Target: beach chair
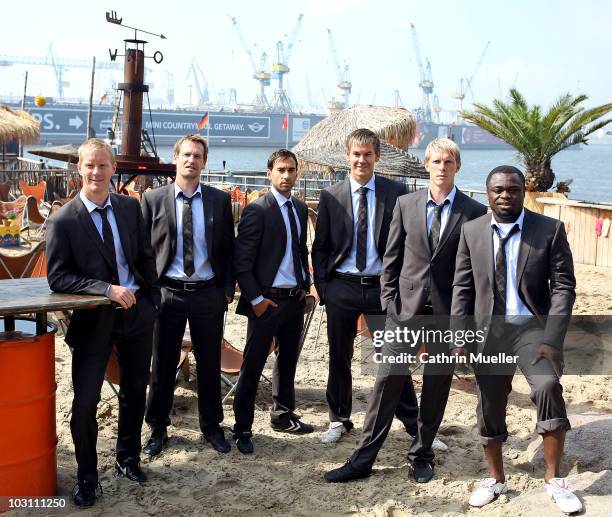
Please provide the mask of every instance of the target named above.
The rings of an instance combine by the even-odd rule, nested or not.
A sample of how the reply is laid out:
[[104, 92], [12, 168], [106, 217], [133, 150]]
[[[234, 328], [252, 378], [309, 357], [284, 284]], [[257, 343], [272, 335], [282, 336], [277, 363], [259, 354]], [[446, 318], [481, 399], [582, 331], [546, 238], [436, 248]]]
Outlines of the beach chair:
[[34, 244], [30, 250], [24, 253], [16, 250], [0, 249], [0, 280], [30, 278], [39, 277], [43, 276], [44, 260], [40, 260], [44, 254], [46, 247], [46, 241], [39, 241]]
[[24, 196], [31, 196], [35, 197], [38, 202], [42, 204], [44, 200], [46, 189], [46, 183], [44, 180], [39, 182], [36, 186], [31, 186], [23, 180], [19, 180], [19, 186]]

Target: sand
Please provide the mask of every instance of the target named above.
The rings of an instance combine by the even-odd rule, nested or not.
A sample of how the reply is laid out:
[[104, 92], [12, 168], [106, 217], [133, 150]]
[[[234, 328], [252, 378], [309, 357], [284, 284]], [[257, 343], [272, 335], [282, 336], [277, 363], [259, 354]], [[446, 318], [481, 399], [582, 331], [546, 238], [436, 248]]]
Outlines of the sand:
[[[100, 426], [98, 442], [99, 473], [104, 494], [91, 510], [77, 510], [69, 497], [69, 508], [61, 515], [253, 515], [351, 515], [384, 516], [435, 515], [555, 515], [560, 514], [547, 497], [541, 493], [536, 504], [511, 504], [514, 499], [543, 486], [542, 469], [529, 463], [527, 447], [534, 439], [535, 411], [529, 399], [529, 389], [523, 378], [516, 376], [508, 410], [508, 424], [511, 435], [503, 451], [511, 491], [483, 510], [468, 509], [467, 500], [476, 480], [486, 476], [486, 468], [476, 436], [476, 399], [473, 378], [469, 377], [454, 381], [440, 436], [450, 447], [450, 451], [436, 455], [435, 478], [428, 484], [418, 485], [409, 478], [406, 456], [410, 440], [399, 422], [395, 422], [375, 465], [374, 474], [366, 480], [338, 485], [327, 484], [323, 479], [324, 472], [343, 463], [357, 444], [373, 377], [362, 375], [358, 361], [360, 354], [358, 347], [354, 363], [353, 418], [357, 428], [338, 444], [328, 445], [319, 442], [327, 424], [325, 390], [327, 375], [327, 352], [324, 321], [319, 342], [314, 346], [319, 314], [317, 310], [299, 362], [296, 383], [298, 413], [315, 427], [315, 433], [304, 436], [293, 436], [272, 431], [269, 424], [270, 385], [261, 383], [258, 403], [265, 410], [256, 412], [254, 427], [255, 454], [244, 457], [234, 446], [229, 454], [219, 454], [203, 441], [198, 426], [194, 370], [188, 383], [180, 378], [175, 397], [175, 412], [168, 449], [152, 461], [143, 456], [143, 467], [149, 475], [149, 483], [139, 485], [114, 475], [114, 440], [116, 435], [117, 401], [108, 386], [104, 386], [98, 416]], [[68, 496], [75, 482], [76, 467], [69, 427], [69, 413], [72, 396], [70, 377], [70, 353], [62, 340], [58, 338], [56, 356], [58, 460], [59, 494]], [[562, 379], [569, 414], [590, 412], [608, 414], [612, 412], [612, 397], [608, 388], [612, 377], [567, 375]], [[577, 265], [578, 295], [575, 310], [577, 314], [612, 314], [612, 269]], [[234, 346], [243, 347], [246, 327], [244, 319], [230, 311], [225, 335]], [[602, 508], [611, 507], [612, 497], [605, 495], [589, 495], [589, 490], [578, 491], [585, 502], [588, 515], [604, 515]], [[226, 429], [234, 423], [230, 400], [224, 407]], [[579, 464], [564, 466], [565, 472], [573, 476], [582, 471]], [[143, 443], [149, 433], [144, 427]]]

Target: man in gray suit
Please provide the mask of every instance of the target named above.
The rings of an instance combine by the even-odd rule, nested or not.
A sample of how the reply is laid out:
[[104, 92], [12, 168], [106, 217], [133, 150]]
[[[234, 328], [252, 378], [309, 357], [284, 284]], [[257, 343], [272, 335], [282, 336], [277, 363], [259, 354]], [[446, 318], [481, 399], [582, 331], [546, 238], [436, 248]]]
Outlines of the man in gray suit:
[[142, 202], [142, 211], [156, 257], [156, 265], [162, 287], [162, 302], [153, 345], [153, 364], [146, 419], [153, 432], [143, 450], [151, 456], [159, 455], [167, 439], [167, 427], [170, 423], [169, 415], [172, 407], [177, 365], [179, 361], [181, 344], [188, 320], [193, 350], [197, 364], [198, 407], [200, 428], [206, 440], [219, 452], [229, 452], [230, 447], [220, 426], [223, 419], [220, 385], [220, 360], [224, 313], [234, 296], [235, 282], [232, 263], [233, 257], [234, 229], [230, 196], [222, 191], [200, 183], [200, 173], [206, 162], [208, 149], [206, 140], [197, 134], [180, 138], [173, 148], [176, 165], [176, 182], [145, 193]]
[[[517, 363], [531, 388], [531, 398], [537, 408], [536, 431], [542, 436], [546, 468], [545, 479], [547, 491], [563, 512], [572, 513], [582, 510], [582, 504], [564, 479], [560, 477], [560, 465], [566, 431], [570, 429], [559, 380], [563, 370], [563, 343], [575, 299], [575, 281], [572, 258], [563, 223], [523, 208], [525, 181], [522, 172], [511, 166], [501, 166], [492, 170], [487, 179], [487, 193], [492, 213], [464, 225], [458, 250], [452, 304], [453, 328], [462, 329], [468, 316], [475, 318], [476, 330], [485, 330], [484, 349], [486, 356], [499, 354], [508, 359], [509, 366], [493, 369], [480, 362], [474, 362], [478, 392], [477, 418], [480, 436], [491, 477], [483, 479], [470, 498], [469, 504], [478, 508], [487, 504], [509, 489], [503, 468], [502, 445], [508, 435], [505, 418], [506, 408]], [[455, 354], [466, 355], [465, 348], [455, 348]]]
[[[452, 141], [442, 137], [431, 142], [426, 149], [424, 164], [430, 175], [429, 188], [400, 197], [395, 207], [382, 267], [381, 286], [382, 305], [387, 311], [388, 325], [399, 326], [411, 324], [420, 317], [449, 317], [451, 304], [452, 282], [460, 229], [465, 222], [480, 216], [486, 212], [486, 207], [459, 191], [453, 182], [461, 164], [459, 147]], [[414, 440], [409, 452], [412, 475], [417, 482], [427, 482], [432, 478], [434, 454], [431, 449], [443, 417], [452, 379], [452, 368], [434, 372], [427, 364], [424, 372], [420, 408], [418, 404], [408, 366], [390, 369], [381, 364], [367, 410], [360, 444], [346, 464], [327, 473], [325, 477], [328, 482], [342, 482], [369, 476], [376, 457], [390, 429], [400, 398], [409, 393], [413, 404], [419, 410]]]

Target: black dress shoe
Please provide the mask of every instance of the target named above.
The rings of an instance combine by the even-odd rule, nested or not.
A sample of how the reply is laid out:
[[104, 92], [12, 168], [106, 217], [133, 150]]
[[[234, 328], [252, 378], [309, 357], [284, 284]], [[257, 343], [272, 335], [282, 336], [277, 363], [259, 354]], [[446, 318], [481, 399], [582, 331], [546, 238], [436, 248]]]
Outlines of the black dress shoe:
[[81, 508], [93, 506], [97, 497], [102, 494], [102, 489], [99, 483], [94, 483], [86, 481], [79, 481], [73, 491], [73, 500], [76, 505]]
[[412, 475], [414, 479], [417, 483], [426, 483], [430, 481], [433, 477], [434, 472], [433, 465], [426, 463], [418, 463], [411, 465], [411, 469]]
[[209, 435], [205, 435], [205, 440], [208, 441], [215, 450], [221, 453], [226, 453], [230, 452], [231, 448], [230, 444], [226, 439], [223, 432], [220, 430]]
[[234, 435], [234, 440], [239, 451], [243, 454], [252, 454], [254, 451], [254, 446], [250, 435], [246, 434], [241, 435]]
[[371, 468], [364, 470], [359, 470], [353, 467], [349, 459], [343, 466], [329, 471], [323, 476], [329, 483], [339, 483], [366, 478], [371, 475]]
[[144, 453], [152, 457], [160, 454], [167, 443], [168, 439], [167, 433], [160, 437], [152, 435], [148, 440], [146, 444], [142, 449]]
[[116, 471], [121, 475], [131, 480], [136, 482], [143, 483], [147, 481], [147, 477], [140, 467], [138, 461], [132, 459], [122, 462], [116, 461], [115, 466]]

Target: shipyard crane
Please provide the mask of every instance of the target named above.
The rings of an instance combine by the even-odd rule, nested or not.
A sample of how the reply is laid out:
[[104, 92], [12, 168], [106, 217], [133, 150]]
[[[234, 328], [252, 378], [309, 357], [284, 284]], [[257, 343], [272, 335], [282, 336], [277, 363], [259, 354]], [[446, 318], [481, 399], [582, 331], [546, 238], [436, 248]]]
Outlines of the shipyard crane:
[[463, 101], [465, 98], [468, 90], [470, 91], [472, 102], [474, 102], [474, 96], [472, 87], [472, 83], [476, 75], [479, 70], [487, 51], [490, 44], [488, 40], [473, 71], [470, 78], [465, 79], [461, 78], [459, 84], [459, 89], [453, 95], [457, 102], [456, 112], [460, 113], [463, 109]]
[[419, 85], [422, 91], [422, 97], [421, 106], [422, 116], [425, 121], [431, 121], [431, 111], [430, 96], [433, 91], [434, 85], [432, 77], [431, 66], [430, 62], [427, 60], [426, 68], [423, 65], [415, 25], [411, 23], [411, 31], [416, 60], [420, 78]]
[[286, 54], [282, 41], [277, 41], [276, 46], [275, 59], [271, 67], [273, 78], [277, 80], [277, 88], [274, 93], [274, 97], [272, 103], [272, 110], [287, 113], [292, 111], [291, 103], [283, 84], [284, 75], [290, 71], [289, 64], [290, 60], [302, 22], [303, 14], [299, 14], [291, 36], [288, 41]]
[[[38, 57], [7, 55], [0, 55], [0, 66], [10, 66], [14, 64], [25, 64], [32, 65], [49, 66], [53, 67], [56, 78], [57, 94], [59, 98], [63, 97], [65, 87], [69, 86], [69, 83], [63, 80], [64, 72], [69, 68], [84, 68], [91, 69], [93, 61], [87, 60], [59, 59], [56, 55], [52, 44], [50, 44], [47, 50], [47, 55], [44, 57]], [[95, 65], [97, 70], [123, 70], [123, 64], [114, 62], [96, 61]]]
[[271, 79], [271, 75], [268, 70], [267, 55], [264, 51], [261, 57], [259, 67], [256, 64], [252, 53], [248, 45], [245, 40], [236, 18], [228, 15], [239, 39], [241, 45], [247, 56], [253, 72], [253, 78], [258, 81], [259, 87], [259, 91], [254, 100], [253, 103], [256, 108], [262, 111], [266, 111], [270, 109], [270, 105], [265, 94], [265, 87], [270, 85]]
[[[190, 65], [186, 80], [189, 80], [190, 76], [193, 80], [196, 91], [198, 106], [202, 106], [209, 103], [209, 94], [208, 83], [204, 74], [196, 60], [193, 58]], [[191, 95], [190, 97], [190, 105], [191, 103]]]
[[167, 83], [167, 100], [170, 106], [174, 106], [174, 77], [172, 73], [166, 70], [165, 73], [166, 73]]
[[349, 65], [345, 63], [344, 69], [341, 68], [337, 53], [337, 52], [331, 29], [327, 28], [330, 46], [336, 69], [338, 80], [337, 87], [342, 91], [344, 108], [349, 108], [349, 97], [352, 87], [349, 74]]

